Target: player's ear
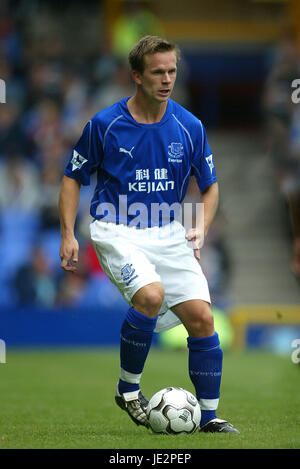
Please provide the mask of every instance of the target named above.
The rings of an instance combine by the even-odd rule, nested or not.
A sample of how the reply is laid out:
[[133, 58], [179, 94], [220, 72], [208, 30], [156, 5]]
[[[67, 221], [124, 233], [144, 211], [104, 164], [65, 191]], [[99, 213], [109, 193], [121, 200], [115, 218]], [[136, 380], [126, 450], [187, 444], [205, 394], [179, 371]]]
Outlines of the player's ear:
[[135, 83], [139, 85], [141, 84], [141, 74], [140, 72], [136, 70], [132, 70], [131, 75], [132, 73], [132, 77]]

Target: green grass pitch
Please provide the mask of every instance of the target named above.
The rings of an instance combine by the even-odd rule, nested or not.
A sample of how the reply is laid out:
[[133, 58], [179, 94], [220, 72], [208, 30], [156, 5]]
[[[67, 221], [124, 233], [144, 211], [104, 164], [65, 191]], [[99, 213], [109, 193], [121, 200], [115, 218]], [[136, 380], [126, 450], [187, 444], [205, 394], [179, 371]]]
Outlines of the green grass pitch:
[[[62, 448], [75, 449], [200, 449], [250, 448], [273, 449], [280, 448], [295, 449], [300, 448], [300, 421], [299, 417], [300, 399], [299, 387], [300, 377], [300, 367], [292, 362], [291, 358], [259, 352], [237, 353], [225, 352], [222, 383], [222, 393], [217, 416], [230, 420], [241, 431], [240, 435], [205, 434], [181, 435], [156, 435], [142, 427], [138, 427], [114, 403], [115, 388], [119, 372], [119, 361], [118, 350], [92, 349], [57, 349], [51, 350], [7, 350], [7, 364], [0, 364], [0, 392], [1, 400], [0, 423], [0, 448], [5, 449], [48, 449]], [[193, 393], [193, 388], [188, 376], [187, 365], [187, 351], [168, 351], [155, 347], [150, 352], [142, 379], [141, 387], [148, 398], [161, 388], [172, 385], [184, 387]]]

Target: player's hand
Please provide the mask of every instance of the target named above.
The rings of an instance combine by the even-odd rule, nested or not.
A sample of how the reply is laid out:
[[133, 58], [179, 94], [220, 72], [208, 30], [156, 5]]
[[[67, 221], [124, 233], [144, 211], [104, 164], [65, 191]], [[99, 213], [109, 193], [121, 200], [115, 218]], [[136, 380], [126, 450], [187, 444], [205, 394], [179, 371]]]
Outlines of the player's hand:
[[74, 236], [70, 238], [63, 238], [61, 244], [60, 249], [61, 267], [66, 271], [76, 272], [77, 270], [79, 247], [78, 242]]
[[200, 247], [202, 247], [203, 243], [203, 235], [202, 231], [196, 228], [190, 228], [186, 235], [186, 239], [192, 243], [192, 247], [194, 251], [194, 256], [199, 262], [200, 258]]

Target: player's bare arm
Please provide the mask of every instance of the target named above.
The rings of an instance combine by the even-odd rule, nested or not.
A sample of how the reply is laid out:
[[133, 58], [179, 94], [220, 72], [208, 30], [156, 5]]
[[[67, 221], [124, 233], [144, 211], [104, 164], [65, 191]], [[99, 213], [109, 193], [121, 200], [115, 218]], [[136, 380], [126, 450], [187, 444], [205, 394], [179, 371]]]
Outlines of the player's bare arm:
[[[204, 205], [204, 221], [203, 226], [197, 226], [194, 228], [190, 229], [186, 235], [186, 239], [192, 242], [193, 247], [194, 251], [194, 255], [197, 260], [200, 260], [200, 249], [207, 234], [209, 228], [215, 216], [218, 207], [219, 197], [219, 191], [218, 184], [216, 181], [202, 192], [202, 197], [201, 201]], [[202, 223], [203, 218], [198, 216]]]
[[59, 199], [59, 210], [61, 230], [61, 244], [60, 249], [61, 267], [66, 271], [76, 272], [77, 268], [76, 265], [78, 261], [79, 246], [74, 234], [74, 227], [80, 196], [80, 184], [77, 180], [64, 176], [62, 182]]

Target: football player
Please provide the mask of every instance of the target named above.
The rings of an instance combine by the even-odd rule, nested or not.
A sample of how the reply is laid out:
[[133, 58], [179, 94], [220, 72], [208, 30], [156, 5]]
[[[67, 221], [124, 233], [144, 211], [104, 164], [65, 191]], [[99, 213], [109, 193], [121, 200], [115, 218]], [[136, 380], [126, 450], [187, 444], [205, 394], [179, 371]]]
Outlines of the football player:
[[[213, 157], [202, 122], [188, 111], [170, 98], [176, 79], [179, 50], [176, 45], [165, 39], [154, 36], [146, 36], [135, 45], [129, 55], [132, 76], [136, 86], [136, 93], [99, 112], [88, 122], [72, 153], [62, 181], [59, 204], [62, 240], [60, 249], [61, 267], [67, 271], [76, 271], [79, 247], [74, 232], [74, 224], [82, 185], [89, 185], [91, 173], [97, 172], [97, 181], [90, 208], [93, 221], [90, 226], [91, 239], [103, 270], [120, 291], [129, 304], [120, 333], [120, 373], [115, 399], [117, 404], [126, 411], [136, 424], [148, 426], [145, 410], [148, 402], [140, 389], [140, 382], [144, 366], [151, 344], [154, 331], [162, 331], [183, 322], [188, 334], [187, 345], [189, 352], [189, 372], [201, 410], [200, 432], [238, 432], [228, 421], [217, 418], [216, 411], [219, 401], [222, 370], [222, 353], [218, 335], [215, 330], [208, 285], [199, 263], [201, 245], [214, 218], [218, 204], [218, 186]], [[201, 201], [204, 206], [204, 216], [198, 219], [203, 221], [187, 231], [177, 219], [191, 175], [195, 176], [202, 195]]]

